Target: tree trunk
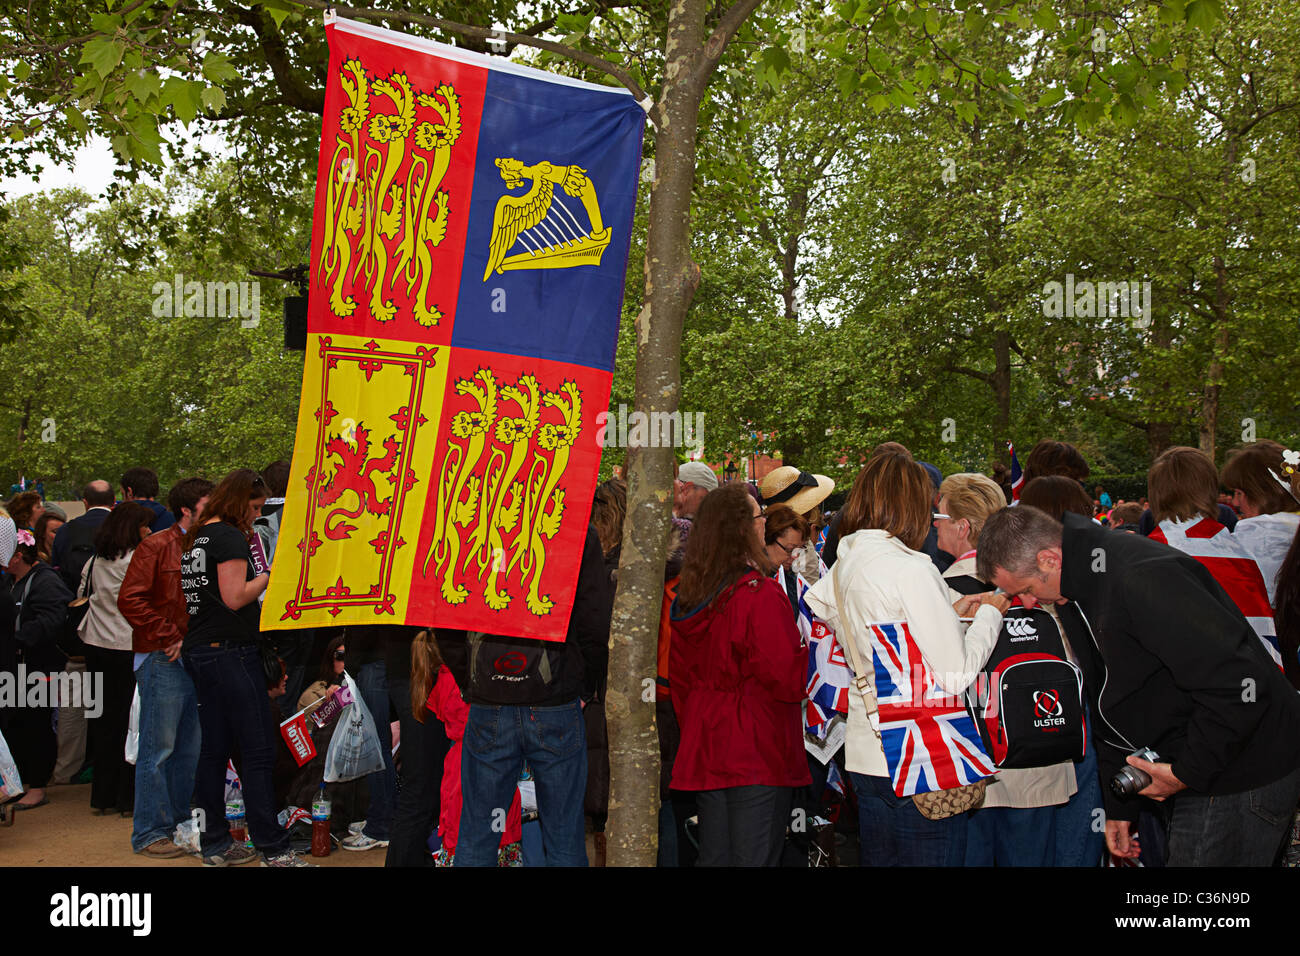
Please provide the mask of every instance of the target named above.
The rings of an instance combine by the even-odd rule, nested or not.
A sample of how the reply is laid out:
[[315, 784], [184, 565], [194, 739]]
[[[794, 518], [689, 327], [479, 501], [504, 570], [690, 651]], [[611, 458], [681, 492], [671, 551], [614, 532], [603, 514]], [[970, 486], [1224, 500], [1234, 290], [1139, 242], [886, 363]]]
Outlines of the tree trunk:
[[[615, 866], [652, 866], [656, 863], [658, 827], [659, 755], [654, 709], [658, 627], [672, 496], [673, 452], [670, 448], [629, 447], [626, 463], [628, 501], [612, 626], [607, 704], [611, 782], [608, 829], [608, 863]], [[699, 280], [699, 269], [690, 256], [690, 205], [694, 179], [699, 107], [705, 84], [695, 76], [695, 63], [704, 45], [705, 0], [676, 0], [670, 11], [665, 49], [667, 57], [656, 141], [656, 178], [652, 188], [645, 269], [646, 285], [644, 304], [636, 320], [637, 346], [635, 410], [671, 412], [678, 409], [680, 384], [680, 344], [685, 317]]]
[[1224, 357], [1229, 346], [1228, 297], [1226, 278], [1226, 265], [1221, 255], [1214, 258], [1215, 285], [1215, 296], [1212, 309], [1214, 318], [1210, 361], [1207, 368], [1203, 392], [1199, 444], [1201, 450], [1214, 460], [1220, 395], [1225, 369]]
[[995, 412], [993, 454], [993, 461], [1003, 461], [1009, 437], [1010, 421], [1011, 387], [1010, 333], [1004, 329], [995, 333], [993, 344], [995, 364], [991, 384], [995, 399]]
[[30, 396], [24, 399], [23, 411], [19, 423], [14, 454], [20, 475], [20, 480], [25, 474], [24, 449], [27, 433], [30, 423], [32, 400]]
[[776, 261], [781, 274], [781, 294], [784, 305], [784, 319], [792, 324], [797, 319], [797, 311], [795, 306], [797, 294], [797, 269], [799, 243], [806, 224], [808, 209], [808, 188], [801, 188], [791, 198], [789, 210], [789, 231], [785, 237], [785, 243]]

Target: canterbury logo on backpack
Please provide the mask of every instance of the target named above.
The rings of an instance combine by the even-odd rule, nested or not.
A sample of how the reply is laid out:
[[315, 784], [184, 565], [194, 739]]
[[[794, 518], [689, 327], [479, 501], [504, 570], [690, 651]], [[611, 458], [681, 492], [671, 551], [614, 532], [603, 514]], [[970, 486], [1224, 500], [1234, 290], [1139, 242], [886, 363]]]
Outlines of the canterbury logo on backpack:
[[1050, 614], [1040, 608], [1011, 607], [1004, 616], [1001, 631], [992, 654], [967, 695], [967, 707], [987, 750], [999, 769], [1018, 769], [1049, 766], [1067, 760], [1080, 760], [1085, 752], [1086, 740], [1081, 669], [1068, 659], [1058, 626]]
[[1004, 622], [1004, 627], [1008, 635], [1015, 638], [1023, 638], [1028, 639], [1037, 637], [1037, 630], [1035, 629], [1032, 621], [1026, 618], [1010, 618]]

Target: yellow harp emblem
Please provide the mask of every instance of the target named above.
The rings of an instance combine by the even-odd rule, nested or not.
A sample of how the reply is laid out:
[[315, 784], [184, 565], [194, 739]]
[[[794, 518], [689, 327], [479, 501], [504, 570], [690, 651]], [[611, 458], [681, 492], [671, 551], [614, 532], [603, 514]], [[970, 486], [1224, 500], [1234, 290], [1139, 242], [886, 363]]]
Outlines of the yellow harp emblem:
[[[527, 178], [532, 186], [522, 195], [504, 195], [497, 202], [484, 281], [495, 271], [500, 274], [510, 270], [565, 268], [582, 265], [599, 265], [602, 254], [610, 242], [611, 230], [603, 225], [595, 188], [583, 168], [576, 165], [558, 166], [544, 161], [528, 167], [515, 158], [497, 158], [495, 162], [507, 189], [518, 189]], [[570, 199], [580, 200], [582, 210], [577, 209], [578, 203], [567, 203], [555, 192], [557, 184]], [[590, 226], [582, 226], [583, 210]]]

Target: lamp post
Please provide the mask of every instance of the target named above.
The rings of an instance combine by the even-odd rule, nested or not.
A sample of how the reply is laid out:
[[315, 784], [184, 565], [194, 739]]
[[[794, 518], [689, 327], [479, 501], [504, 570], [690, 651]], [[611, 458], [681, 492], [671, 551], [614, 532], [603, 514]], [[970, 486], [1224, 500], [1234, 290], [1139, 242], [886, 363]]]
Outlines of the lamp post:
[[735, 480], [738, 474], [738, 470], [733, 460], [728, 459], [722, 470], [725, 484]]

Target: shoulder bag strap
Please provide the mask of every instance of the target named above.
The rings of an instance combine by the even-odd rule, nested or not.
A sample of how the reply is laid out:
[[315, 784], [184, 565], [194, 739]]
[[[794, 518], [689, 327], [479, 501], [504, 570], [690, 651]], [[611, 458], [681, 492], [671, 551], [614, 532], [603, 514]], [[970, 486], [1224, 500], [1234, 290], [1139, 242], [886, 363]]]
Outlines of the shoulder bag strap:
[[[863, 666], [856, 644], [856, 639], [847, 625], [846, 607], [839, 581], [839, 573], [832, 568], [831, 573], [840, 620], [840, 630], [844, 633], [837, 632], [837, 639], [848, 654], [854, 675], [852, 682], [861, 695], [869, 719], [874, 718], [878, 710], [874, 689], [866, 670]], [[881, 736], [875, 720], [871, 720], [871, 726], [877, 737]]]
[[15, 635], [21, 632], [22, 616], [31, 587], [32, 580], [35, 575], [35, 567], [27, 575], [19, 605], [19, 609], [15, 621], [14, 627]]
[[93, 570], [97, 554], [93, 554], [90, 560], [86, 578], [85, 593], [79, 596], [89, 597], [94, 594], [93, 574]]

